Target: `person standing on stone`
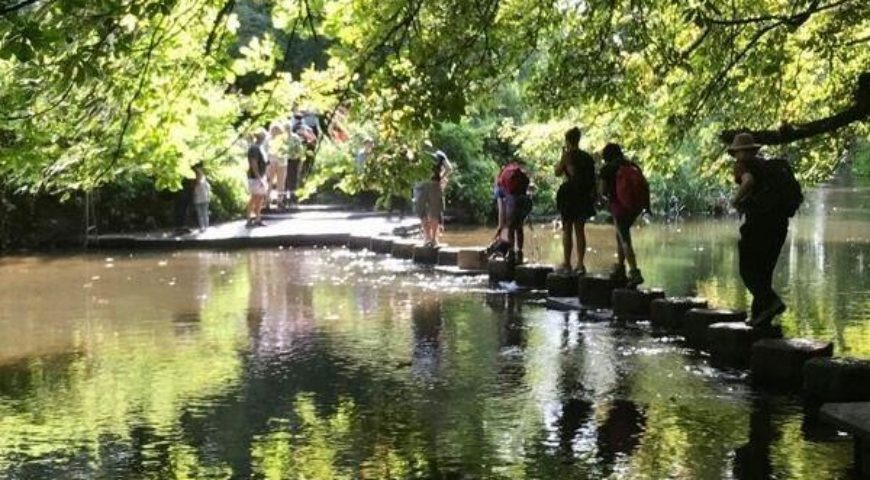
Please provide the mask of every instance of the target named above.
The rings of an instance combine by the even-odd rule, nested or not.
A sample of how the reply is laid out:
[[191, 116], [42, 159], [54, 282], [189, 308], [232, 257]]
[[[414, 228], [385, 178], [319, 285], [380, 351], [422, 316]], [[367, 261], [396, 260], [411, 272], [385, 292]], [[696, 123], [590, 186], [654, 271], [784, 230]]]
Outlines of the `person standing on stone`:
[[575, 271], [582, 276], [586, 274], [585, 262], [586, 244], [585, 223], [595, 215], [596, 180], [594, 160], [590, 154], [580, 149], [579, 144], [582, 132], [576, 126], [565, 133], [565, 144], [560, 161], [556, 167], [555, 174], [566, 178], [557, 192], [557, 207], [561, 215], [562, 227], [563, 258], [562, 271], [569, 273], [572, 269], [572, 251], [574, 247], [574, 237], [576, 237], [577, 267]]
[[781, 159], [766, 160], [759, 155], [760, 147], [751, 134], [742, 133], [735, 136], [727, 151], [734, 159], [734, 179], [738, 187], [731, 204], [744, 216], [738, 244], [740, 276], [753, 297], [748, 323], [753, 326], [769, 326], [775, 317], [785, 312], [786, 306], [772, 286], [773, 274], [788, 232], [789, 218], [795, 214], [804, 197], [788, 162]]
[[209, 227], [209, 213], [210, 185], [206, 176], [202, 163], [198, 163], [192, 167], [196, 175], [193, 193], [193, 202], [197, 217], [198, 225], [201, 232], [205, 232]]
[[264, 129], [259, 129], [254, 135], [254, 141], [250, 145], [247, 151], [248, 170], [247, 171], [248, 185], [250, 197], [247, 207], [246, 215], [247, 219], [246, 227], [251, 228], [265, 225], [261, 216], [262, 210], [267, 197], [268, 192], [266, 172], [267, 164], [267, 155], [264, 148], [268, 134]]
[[[599, 176], [599, 193], [608, 203], [616, 233], [617, 253], [618, 262], [614, 267], [610, 277], [618, 283], [625, 284], [630, 288], [634, 288], [643, 283], [644, 279], [638, 266], [631, 236], [631, 228], [642, 212], [649, 209], [649, 186], [639, 167], [626, 159], [620, 146], [614, 143], [608, 143], [601, 152], [605, 162]], [[630, 272], [626, 276], [626, 262]]]
[[414, 199], [415, 211], [420, 219], [424, 241], [425, 246], [437, 247], [439, 242], [439, 236], [444, 204], [442, 188], [441, 169], [437, 164], [433, 166], [430, 178], [428, 180], [417, 183], [414, 188]]
[[298, 133], [294, 131], [291, 123], [288, 123], [285, 128], [287, 135], [286, 144], [287, 166], [286, 189], [285, 204], [289, 206], [297, 200], [296, 195], [296, 191], [299, 187], [302, 166], [306, 156], [306, 149], [302, 138]]
[[268, 160], [267, 173], [268, 180], [267, 185], [269, 192], [267, 198], [270, 204], [272, 200], [272, 191], [275, 192], [276, 202], [279, 207], [283, 205], [286, 194], [286, 181], [288, 166], [288, 159], [284, 153], [285, 146], [284, 130], [279, 123], [275, 123], [270, 126], [267, 147]]
[[509, 262], [521, 265], [524, 261], [524, 234], [523, 225], [532, 208], [532, 202], [529, 192], [531, 182], [528, 174], [517, 159], [504, 167], [498, 177], [498, 185], [504, 195], [503, 202], [504, 217], [507, 223], [507, 240], [511, 249], [507, 257]]

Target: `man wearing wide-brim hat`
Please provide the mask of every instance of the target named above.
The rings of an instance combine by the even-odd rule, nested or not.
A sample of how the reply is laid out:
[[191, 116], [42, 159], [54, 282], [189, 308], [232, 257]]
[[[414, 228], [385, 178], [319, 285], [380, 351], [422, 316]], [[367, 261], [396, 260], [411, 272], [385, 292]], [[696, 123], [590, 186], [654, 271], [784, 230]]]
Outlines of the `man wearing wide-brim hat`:
[[773, 273], [788, 232], [788, 216], [777, 213], [764, 205], [758, 204], [762, 201], [757, 194], [765, 185], [765, 159], [759, 156], [760, 146], [749, 132], [736, 135], [728, 149], [728, 153], [735, 159], [734, 170], [734, 178], [739, 187], [732, 203], [744, 217], [744, 222], [740, 229], [740, 239], [738, 244], [740, 273], [744, 283], [753, 296], [751, 314], [748, 323], [755, 327], [768, 327], [776, 316], [782, 314], [787, 308], [772, 286]]

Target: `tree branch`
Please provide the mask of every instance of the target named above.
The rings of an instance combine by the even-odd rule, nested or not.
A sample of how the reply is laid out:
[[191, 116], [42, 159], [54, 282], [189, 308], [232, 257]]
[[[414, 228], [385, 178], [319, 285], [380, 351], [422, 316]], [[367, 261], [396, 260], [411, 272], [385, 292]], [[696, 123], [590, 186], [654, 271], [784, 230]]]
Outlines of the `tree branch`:
[[776, 130], [752, 130], [744, 128], [727, 130], [720, 133], [720, 140], [725, 143], [731, 143], [735, 135], [742, 133], [751, 133], [757, 143], [767, 145], [781, 145], [833, 132], [856, 122], [870, 121], [870, 71], [861, 74], [858, 79], [858, 84], [853, 97], [853, 103], [847, 108], [828, 117], [801, 124], [794, 124], [784, 123]]
[[5, 16], [11, 13], [15, 12], [28, 6], [36, 3], [41, 0], [23, 0], [16, 4], [11, 5], [0, 8], [0, 16]]
[[223, 24], [225, 19], [233, 11], [235, 4], [235, 0], [226, 0], [226, 1], [216, 17], [211, 30], [207, 38], [205, 46], [205, 55], [208, 56], [211, 54], [215, 41], [217, 38], [218, 31]]
[[720, 19], [701, 16], [701, 21], [708, 25], [719, 25], [726, 26], [743, 25], [755, 23], [762, 23], [772, 21], [794, 25], [799, 25], [805, 23], [809, 17], [815, 14], [841, 6], [855, 0], [840, 0], [820, 6], [818, 5], [819, 1], [817, 0], [807, 9], [802, 12], [791, 15], [764, 15], [753, 17], [730, 19]]

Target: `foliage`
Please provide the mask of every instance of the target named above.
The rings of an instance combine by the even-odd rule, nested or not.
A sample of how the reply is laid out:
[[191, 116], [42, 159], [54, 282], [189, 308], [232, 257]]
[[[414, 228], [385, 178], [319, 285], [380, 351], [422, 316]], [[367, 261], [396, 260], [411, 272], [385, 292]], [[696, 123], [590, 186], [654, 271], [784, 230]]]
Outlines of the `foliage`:
[[853, 159], [853, 170], [856, 175], [863, 177], [870, 177], [870, 141], [865, 140], [858, 143], [853, 149], [852, 153]]

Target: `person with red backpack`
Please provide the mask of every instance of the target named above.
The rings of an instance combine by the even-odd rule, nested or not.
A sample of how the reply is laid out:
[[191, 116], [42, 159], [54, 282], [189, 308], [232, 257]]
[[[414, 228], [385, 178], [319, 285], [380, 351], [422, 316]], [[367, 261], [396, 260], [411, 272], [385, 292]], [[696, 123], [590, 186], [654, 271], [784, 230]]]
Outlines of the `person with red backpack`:
[[523, 250], [524, 244], [524, 236], [523, 225], [532, 208], [532, 201], [529, 195], [530, 177], [520, 164], [519, 160], [515, 160], [504, 167], [499, 174], [497, 183], [503, 197], [502, 201], [506, 226], [508, 231], [507, 240], [511, 249], [507, 257], [510, 262], [520, 265], [524, 260]]
[[751, 134], [742, 133], [735, 136], [727, 151], [735, 158], [734, 179], [739, 186], [732, 203], [744, 217], [744, 222], [740, 229], [740, 239], [738, 243], [740, 276], [753, 297], [748, 323], [755, 327], [768, 327], [775, 317], [785, 312], [786, 306], [772, 287], [773, 274], [788, 232], [789, 218], [795, 215], [803, 200], [801, 188], [789, 163], [783, 159], [765, 159], [758, 155], [761, 146], [757, 144]]
[[[605, 163], [599, 174], [599, 192], [608, 202], [616, 232], [618, 261], [611, 274], [612, 279], [631, 288], [635, 288], [645, 281], [637, 264], [636, 256], [633, 247], [630, 229], [641, 214], [650, 208], [650, 196], [649, 185], [642, 171], [638, 165], [626, 159], [620, 146], [614, 143], [607, 143], [602, 152]], [[630, 269], [626, 276], [626, 262]]]

